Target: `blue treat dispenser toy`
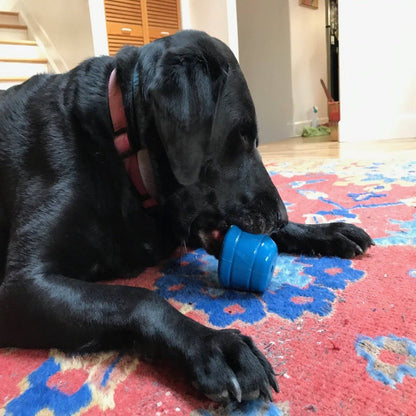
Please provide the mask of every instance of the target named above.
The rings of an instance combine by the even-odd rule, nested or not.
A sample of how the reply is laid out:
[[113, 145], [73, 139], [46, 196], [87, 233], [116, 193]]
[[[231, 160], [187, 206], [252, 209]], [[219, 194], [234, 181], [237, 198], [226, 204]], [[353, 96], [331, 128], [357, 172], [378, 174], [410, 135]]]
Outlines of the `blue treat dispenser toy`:
[[264, 292], [269, 285], [276, 265], [277, 257], [278, 253], [276, 244], [269, 236], [260, 234], [253, 234], [244, 232], [238, 227], [233, 224], [227, 232], [224, 239], [222, 250], [219, 261], [218, 272], [220, 282], [224, 287], [239, 290], [260, 292]]

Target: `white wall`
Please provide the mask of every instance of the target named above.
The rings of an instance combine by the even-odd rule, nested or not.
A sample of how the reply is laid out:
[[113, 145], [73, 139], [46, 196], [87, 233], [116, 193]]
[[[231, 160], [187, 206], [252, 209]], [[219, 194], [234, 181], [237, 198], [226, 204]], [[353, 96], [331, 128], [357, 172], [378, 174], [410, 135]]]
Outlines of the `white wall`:
[[360, 1], [339, 1], [340, 84], [341, 121], [339, 127], [340, 141], [354, 141], [416, 137], [416, 23], [416, 0], [360, 0]]
[[13, 10], [13, 8], [15, 4], [16, 0], [1, 0], [0, 5], [0, 10], [3, 11], [9, 11]]
[[279, 139], [290, 137], [292, 130], [291, 124], [293, 114], [290, 39], [289, 5], [287, 1], [263, 0], [237, 0], [237, 7], [240, 64], [248, 83], [256, 109], [259, 131], [260, 144]]
[[299, 1], [289, 1], [290, 24], [291, 65], [293, 106], [293, 136], [300, 136], [305, 125], [310, 125], [312, 117], [312, 108], [315, 104], [318, 108], [318, 115], [321, 123], [328, 122], [327, 101], [320, 83], [320, 78], [327, 82], [327, 52], [325, 27], [326, 23], [325, 12], [325, 0], [321, 1], [317, 10], [299, 6]]
[[182, 29], [194, 29], [204, 31], [221, 40], [229, 46], [238, 59], [237, 17], [236, 16], [236, 0], [181, 0]]
[[325, 6], [322, 0], [318, 10], [301, 7], [297, 0], [237, 0], [240, 63], [245, 74], [256, 106], [261, 142], [268, 142], [300, 135], [304, 126], [310, 125], [312, 117], [312, 106], [318, 105], [321, 122], [327, 122], [327, 103], [319, 79], [327, 79], [327, 68], [325, 22]]

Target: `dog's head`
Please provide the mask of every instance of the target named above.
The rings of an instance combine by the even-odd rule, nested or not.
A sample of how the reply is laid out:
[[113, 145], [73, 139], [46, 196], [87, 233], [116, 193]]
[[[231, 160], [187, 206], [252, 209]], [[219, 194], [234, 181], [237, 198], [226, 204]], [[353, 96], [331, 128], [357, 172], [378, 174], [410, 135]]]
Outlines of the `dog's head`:
[[149, 148], [162, 203], [166, 209], [172, 229], [179, 239], [195, 246], [204, 246], [209, 252], [218, 255], [224, 233], [234, 223], [244, 230], [255, 233], [271, 233], [287, 220], [285, 208], [263, 165], [257, 149], [258, 141], [255, 110], [246, 82], [238, 63], [230, 49], [222, 42], [202, 32], [185, 31], [142, 47], [135, 57], [136, 92], [134, 96], [134, 114], [137, 136], [144, 138], [145, 146]]

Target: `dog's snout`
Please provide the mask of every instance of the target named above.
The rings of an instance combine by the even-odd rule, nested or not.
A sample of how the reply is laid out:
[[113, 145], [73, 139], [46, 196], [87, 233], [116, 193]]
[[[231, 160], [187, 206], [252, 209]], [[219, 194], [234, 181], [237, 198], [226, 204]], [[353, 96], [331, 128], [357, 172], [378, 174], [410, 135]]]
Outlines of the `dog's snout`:
[[240, 194], [238, 198], [239, 204], [235, 206], [228, 220], [232, 224], [238, 225], [242, 229], [247, 232], [258, 234], [272, 234], [278, 227], [278, 222], [280, 217], [279, 212], [279, 203], [276, 193], [271, 193], [261, 191], [263, 192], [251, 193], [247, 192]]

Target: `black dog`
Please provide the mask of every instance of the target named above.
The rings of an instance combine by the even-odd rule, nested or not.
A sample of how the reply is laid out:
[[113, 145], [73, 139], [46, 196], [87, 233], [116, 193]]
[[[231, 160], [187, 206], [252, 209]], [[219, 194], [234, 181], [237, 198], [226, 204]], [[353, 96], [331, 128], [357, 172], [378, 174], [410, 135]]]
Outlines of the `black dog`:
[[241, 70], [230, 50], [221, 42], [201, 32], [185, 31], [139, 48], [125, 47], [115, 59], [107, 57], [89, 59], [64, 75], [38, 75], [0, 95], [0, 345], [34, 348], [56, 347], [71, 351], [92, 351], [117, 348], [128, 348], [176, 361], [200, 390], [215, 400], [271, 398], [270, 388], [278, 389], [271, 366], [249, 338], [234, 330], [216, 330], [205, 327], [187, 318], [151, 291], [138, 288], [97, 284], [99, 280], [137, 275], [140, 271], [166, 257], [180, 244], [201, 247], [218, 256], [223, 236], [232, 223], [247, 231], [272, 235], [281, 252], [330, 255], [350, 258], [364, 252], [373, 242], [363, 230], [348, 224], [302, 225], [289, 222], [285, 208], [262, 163], [256, 148], [258, 143], [254, 106]]

